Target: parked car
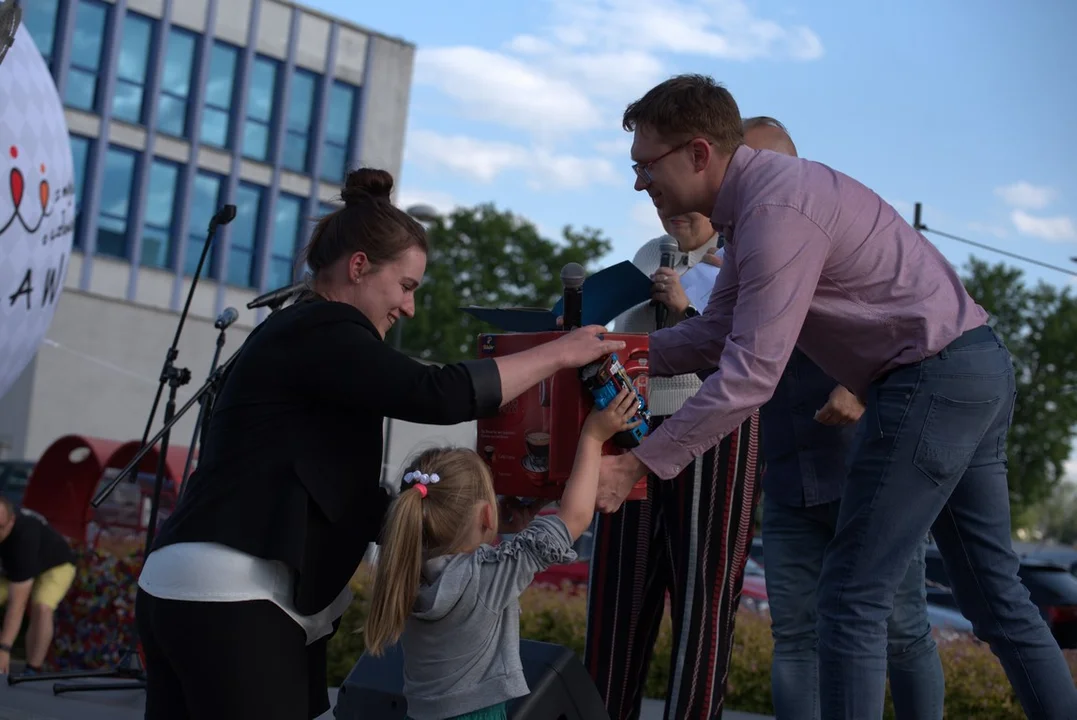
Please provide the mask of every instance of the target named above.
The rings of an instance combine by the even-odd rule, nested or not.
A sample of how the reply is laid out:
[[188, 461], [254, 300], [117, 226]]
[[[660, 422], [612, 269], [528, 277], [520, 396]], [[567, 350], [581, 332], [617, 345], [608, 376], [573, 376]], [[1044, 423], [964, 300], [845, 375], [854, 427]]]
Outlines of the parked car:
[[[1052, 562], [1025, 556], [1022, 560], [1018, 571], [1021, 581], [1029, 591], [1032, 602], [1037, 606], [1060, 646], [1065, 649], [1077, 649], [1077, 579], [1068, 568]], [[933, 546], [928, 548], [926, 556], [926, 573], [928, 601], [933, 604], [957, 609], [957, 605], [950, 588], [950, 584], [938, 549]]]
[[1071, 574], [1077, 576], [1077, 548], [1045, 543], [1036, 544], [1024, 543], [1014, 543], [1015, 549], [1022, 558], [1052, 563], [1067, 568]]

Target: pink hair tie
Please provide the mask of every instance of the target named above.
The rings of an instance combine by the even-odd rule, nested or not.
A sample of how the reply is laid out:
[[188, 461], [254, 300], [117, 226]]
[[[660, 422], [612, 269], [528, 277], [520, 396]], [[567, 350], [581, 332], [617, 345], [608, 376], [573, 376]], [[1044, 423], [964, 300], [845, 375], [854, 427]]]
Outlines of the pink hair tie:
[[428, 491], [426, 485], [422, 483], [417, 483], [412, 486], [416, 489], [423, 498], [427, 498]]

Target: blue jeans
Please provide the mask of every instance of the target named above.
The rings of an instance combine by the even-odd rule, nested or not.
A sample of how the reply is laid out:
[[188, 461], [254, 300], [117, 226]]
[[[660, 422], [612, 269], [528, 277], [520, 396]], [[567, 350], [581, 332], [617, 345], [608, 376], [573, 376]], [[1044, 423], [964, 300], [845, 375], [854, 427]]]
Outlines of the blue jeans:
[[1033, 720], [1071, 720], [1077, 717], [1077, 689], [1058, 646], [1017, 575], [1019, 560], [1012, 548], [1006, 466], [1006, 441], [1016, 395], [1011, 355], [993, 332], [985, 327], [968, 332], [938, 354], [919, 363], [899, 368], [873, 383], [868, 394], [861, 441], [857, 447], [840, 507], [837, 531], [825, 554], [819, 588], [820, 698], [822, 718], [868, 720], [882, 717], [886, 670], [886, 622], [892, 610], [895, 592], [925, 534], [931, 530], [944, 562], [957, 605], [972, 624], [976, 635], [989, 645], [1003, 667], [1027, 716]]
[[[771, 677], [776, 720], [816, 720], [820, 717], [816, 593], [826, 548], [836, 532], [840, 501], [809, 507], [793, 507], [782, 505], [765, 495], [762, 531], [768, 601], [770, 608], [774, 649]], [[943, 672], [927, 615], [924, 570], [925, 543], [921, 541], [897, 589], [891, 614], [887, 620], [887, 661], [897, 720], [941, 720], [943, 716], [944, 692]]]

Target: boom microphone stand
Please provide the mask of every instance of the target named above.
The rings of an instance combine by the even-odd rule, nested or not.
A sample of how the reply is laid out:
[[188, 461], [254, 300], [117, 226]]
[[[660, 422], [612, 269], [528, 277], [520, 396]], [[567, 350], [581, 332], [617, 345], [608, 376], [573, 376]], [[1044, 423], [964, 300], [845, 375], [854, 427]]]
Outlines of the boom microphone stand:
[[[208, 426], [208, 420], [212, 412], [212, 407], [218, 388], [215, 387], [202, 398], [201, 406], [192, 435], [181, 483], [178, 490], [180, 495], [184, 491], [189, 475], [196, 446], [204, 447], [205, 435], [205, 430]], [[214, 325], [219, 331], [208, 378], [214, 377], [225, 341], [226, 330], [238, 319], [238, 311], [232, 307], [227, 307], [217, 319]]]
[[[151, 548], [155, 534], [162, 488], [164, 480], [171, 428], [193, 404], [199, 398], [207, 392], [211, 382], [207, 382], [177, 415], [175, 407], [178, 388], [188, 383], [191, 378], [190, 369], [175, 367], [179, 340], [207, 256], [218, 228], [231, 222], [236, 216], [236, 205], [225, 205], [214, 215], [209, 224], [206, 240], [171, 344], [166, 353], [157, 391], [144, 432], [141, 449], [134, 458], [109, 484], [94, 497], [91, 503], [94, 508], [99, 507], [119, 483], [133, 473], [145, 455], [160, 441], [160, 446], [144, 550], [144, 556]], [[132, 632], [135, 636], [133, 646], [129, 646], [115, 667], [103, 669], [30, 675], [8, 676], [8, 685], [24, 682], [92, 678], [113, 678], [126, 681], [115, 683], [56, 683], [53, 688], [54, 693], [145, 688], [146, 676], [137, 641], [137, 629], [132, 625]], [[147, 445], [147, 438], [154, 422], [158, 405], [165, 385], [170, 389], [164, 412], [164, 427]]]

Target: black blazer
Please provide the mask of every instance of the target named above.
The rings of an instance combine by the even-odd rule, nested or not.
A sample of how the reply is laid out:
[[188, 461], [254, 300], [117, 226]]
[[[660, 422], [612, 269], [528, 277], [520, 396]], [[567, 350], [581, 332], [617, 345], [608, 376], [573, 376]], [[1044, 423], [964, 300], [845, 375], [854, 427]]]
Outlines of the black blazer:
[[496, 413], [501, 403], [500, 375], [493, 360], [477, 360], [441, 367], [422, 364], [388, 347], [367, 318], [357, 308], [315, 296], [274, 313], [252, 332], [226, 376], [215, 404], [197, 469], [189, 479], [174, 512], [164, 523], [153, 549], [180, 542], [217, 542], [258, 557], [282, 562], [296, 573], [295, 608], [304, 615], [319, 612], [336, 597], [356, 570], [369, 543], [377, 539], [390, 498], [380, 485], [385, 417], [427, 424], [453, 424]]

